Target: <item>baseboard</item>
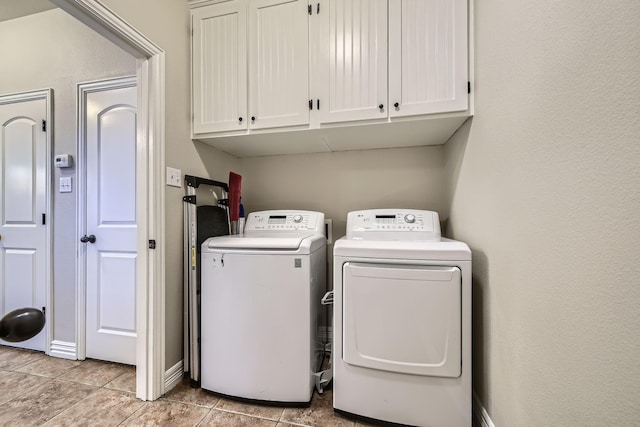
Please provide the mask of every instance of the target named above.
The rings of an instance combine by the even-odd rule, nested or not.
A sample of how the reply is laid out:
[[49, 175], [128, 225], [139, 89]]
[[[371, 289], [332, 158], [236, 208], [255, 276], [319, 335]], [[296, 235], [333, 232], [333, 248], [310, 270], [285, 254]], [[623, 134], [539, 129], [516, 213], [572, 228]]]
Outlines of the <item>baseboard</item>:
[[473, 394], [473, 411], [474, 425], [481, 427], [495, 427], [495, 425], [491, 419], [488, 413], [482, 404], [482, 403], [474, 391]]
[[164, 391], [166, 393], [172, 389], [180, 383], [184, 375], [183, 365], [183, 361], [181, 360], [165, 372], [164, 379], [165, 384]]
[[75, 342], [65, 342], [57, 340], [51, 341], [49, 356], [72, 360], [77, 360], [77, 348]]

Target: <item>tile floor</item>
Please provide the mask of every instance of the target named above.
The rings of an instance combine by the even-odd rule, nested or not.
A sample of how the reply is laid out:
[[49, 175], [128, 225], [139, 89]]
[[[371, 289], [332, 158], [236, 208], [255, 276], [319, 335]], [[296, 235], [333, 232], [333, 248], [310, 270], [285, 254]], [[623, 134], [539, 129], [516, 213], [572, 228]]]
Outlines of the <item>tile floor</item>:
[[135, 367], [93, 360], [73, 361], [46, 356], [42, 353], [0, 346], [0, 426], [222, 426], [321, 426], [352, 427], [365, 425], [333, 413], [331, 389], [320, 395], [315, 393], [311, 406], [307, 408], [288, 408], [251, 405], [221, 398], [192, 387], [185, 381], [154, 402], [144, 402], [135, 398]]

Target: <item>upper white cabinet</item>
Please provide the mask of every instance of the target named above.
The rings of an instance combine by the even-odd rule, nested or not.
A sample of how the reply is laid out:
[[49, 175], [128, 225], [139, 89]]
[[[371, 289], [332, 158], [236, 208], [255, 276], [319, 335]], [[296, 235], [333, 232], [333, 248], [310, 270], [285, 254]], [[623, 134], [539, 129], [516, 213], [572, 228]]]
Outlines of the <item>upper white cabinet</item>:
[[249, 109], [250, 129], [258, 129], [287, 126], [304, 125], [309, 123], [308, 90], [309, 81], [308, 76], [309, 58], [307, 0], [249, 0]]
[[229, 0], [192, 9], [193, 135], [223, 132], [234, 132], [285, 126], [305, 125], [309, 123], [308, 92], [308, 17], [306, 0]]
[[472, 113], [469, 67], [469, 0], [192, 0], [193, 137], [235, 155], [244, 156], [443, 144]]
[[192, 128], [193, 134], [203, 134], [215, 132], [243, 130], [247, 128], [247, 31], [246, 6], [243, 1], [235, 0], [211, 5], [192, 10], [192, 99], [193, 117]]
[[468, 110], [468, 43], [467, 0], [389, 0], [389, 89], [390, 117], [427, 114]]
[[[318, 29], [312, 32], [318, 39], [316, 60], [317, 74], [314, 94], [319, 102], [319, 120], [321, 124], [462, 111], [468, 109], [467, 34], [467, 0], [325, 0], [320, 2], [321, 11], [316, 18]], [[312, 19], [312, 30], [317, 26]]]
[[315, 70], [317, 75], [312, 81], [315, 89], [314, 94], [316, 98], [314, 106], [318, 110], [320, 123], [342, 122], [375, 119], [385, 119], [387, 115], [388, 82], [387, 69], [387, 0], [329, 0], [320, 2], [320, 11], [312, 20], [312, 29], [317, 41]]

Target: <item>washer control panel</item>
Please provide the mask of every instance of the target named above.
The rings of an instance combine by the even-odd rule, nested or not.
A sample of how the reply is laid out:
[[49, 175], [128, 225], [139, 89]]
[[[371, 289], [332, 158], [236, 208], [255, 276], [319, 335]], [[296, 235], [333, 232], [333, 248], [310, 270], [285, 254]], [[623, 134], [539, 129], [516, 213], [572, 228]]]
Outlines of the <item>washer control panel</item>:
[[265, 231], [283, 232], [300, 231], [314, 231], [324, 233], [324, 214], [319, 212], [307, 211], [261, 211], [249, 214], [246, 223], [244, 232]]
[[373, 210], [353, 211], [348, 214], [347, 221], [347, 239], [376, 240], [440, 240], [440, 226], [438, 213], [433, 211], [401, 209], [375, 209]]

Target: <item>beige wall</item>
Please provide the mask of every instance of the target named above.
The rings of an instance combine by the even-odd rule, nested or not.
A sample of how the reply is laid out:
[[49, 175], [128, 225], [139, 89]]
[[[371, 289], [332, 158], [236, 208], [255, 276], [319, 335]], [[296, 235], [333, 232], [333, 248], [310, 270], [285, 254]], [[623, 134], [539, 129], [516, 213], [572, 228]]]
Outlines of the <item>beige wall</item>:
[[[104, 4], [120, 16], [164, 50], [166, 66], [166, 146], [165, 153], [167, 166], [181, 169], [183, 173], [224, 181], [228, 181], [229, 171], [237, 169], [238, 160], [206, 145], [190, 141], [190, 18], [188, 5], [185, 0], [103, 0]], [[184, 189], [173, 187], [166, 187], [165, 195], [166, 199], [166, 257], [165, 261], [166, 281], [166, 319], [166, 329], [165, 342], [166, 353], [165, 368], [169, 369], [182, 359], [183, 274], [182, 203]]]
[[588, 0], [511, 2], [476, 0], [476, 116], [445, 147], [448, 233], [472, 246], [474, 259], [474, 388], [497, 426], [628, 426], [640, 423], [640, 308], [640, 143], [640, 2], [633, 0], [610, 2]]
[[299, 155], [246, 158], [240, 159], [240, 172], [243, 176], [243, 203], [247, 212], [269, 209], [303, 209], [320, 211], [333, 220], [334, 240], [345, 234], [347, 212], [354, 210], [377, 208], [402, 207], [420, 209], [440, 210], [443, 206], [442, 184], [443, 164], [443, 148], [439, 146], [410, 148], [355, 151]]
[[[54, 129], [53, 154], [71, 154], [77, 161], [76, 102], [77, 83], [119, 76], [135, 75], [136, 67], [135, 59], [59, 9], [55, 9], [21, 18], [0, 22], [0, 50], [2, 57], [0, 68], [0, 93], [5, 94], [47, 88], [53, 88]], [[76, 343], [76, 273], [77, 269], [75, 253], [76, 249], [76, 166], [66, 169], [53, 168], [54, 178], [52, 187], [53, 215], [53, 322], [54, 330], [51, 339], [69, 343]], [[60, 176], [72, 176], [74, 192], [60, 194], [57, 190]]]

